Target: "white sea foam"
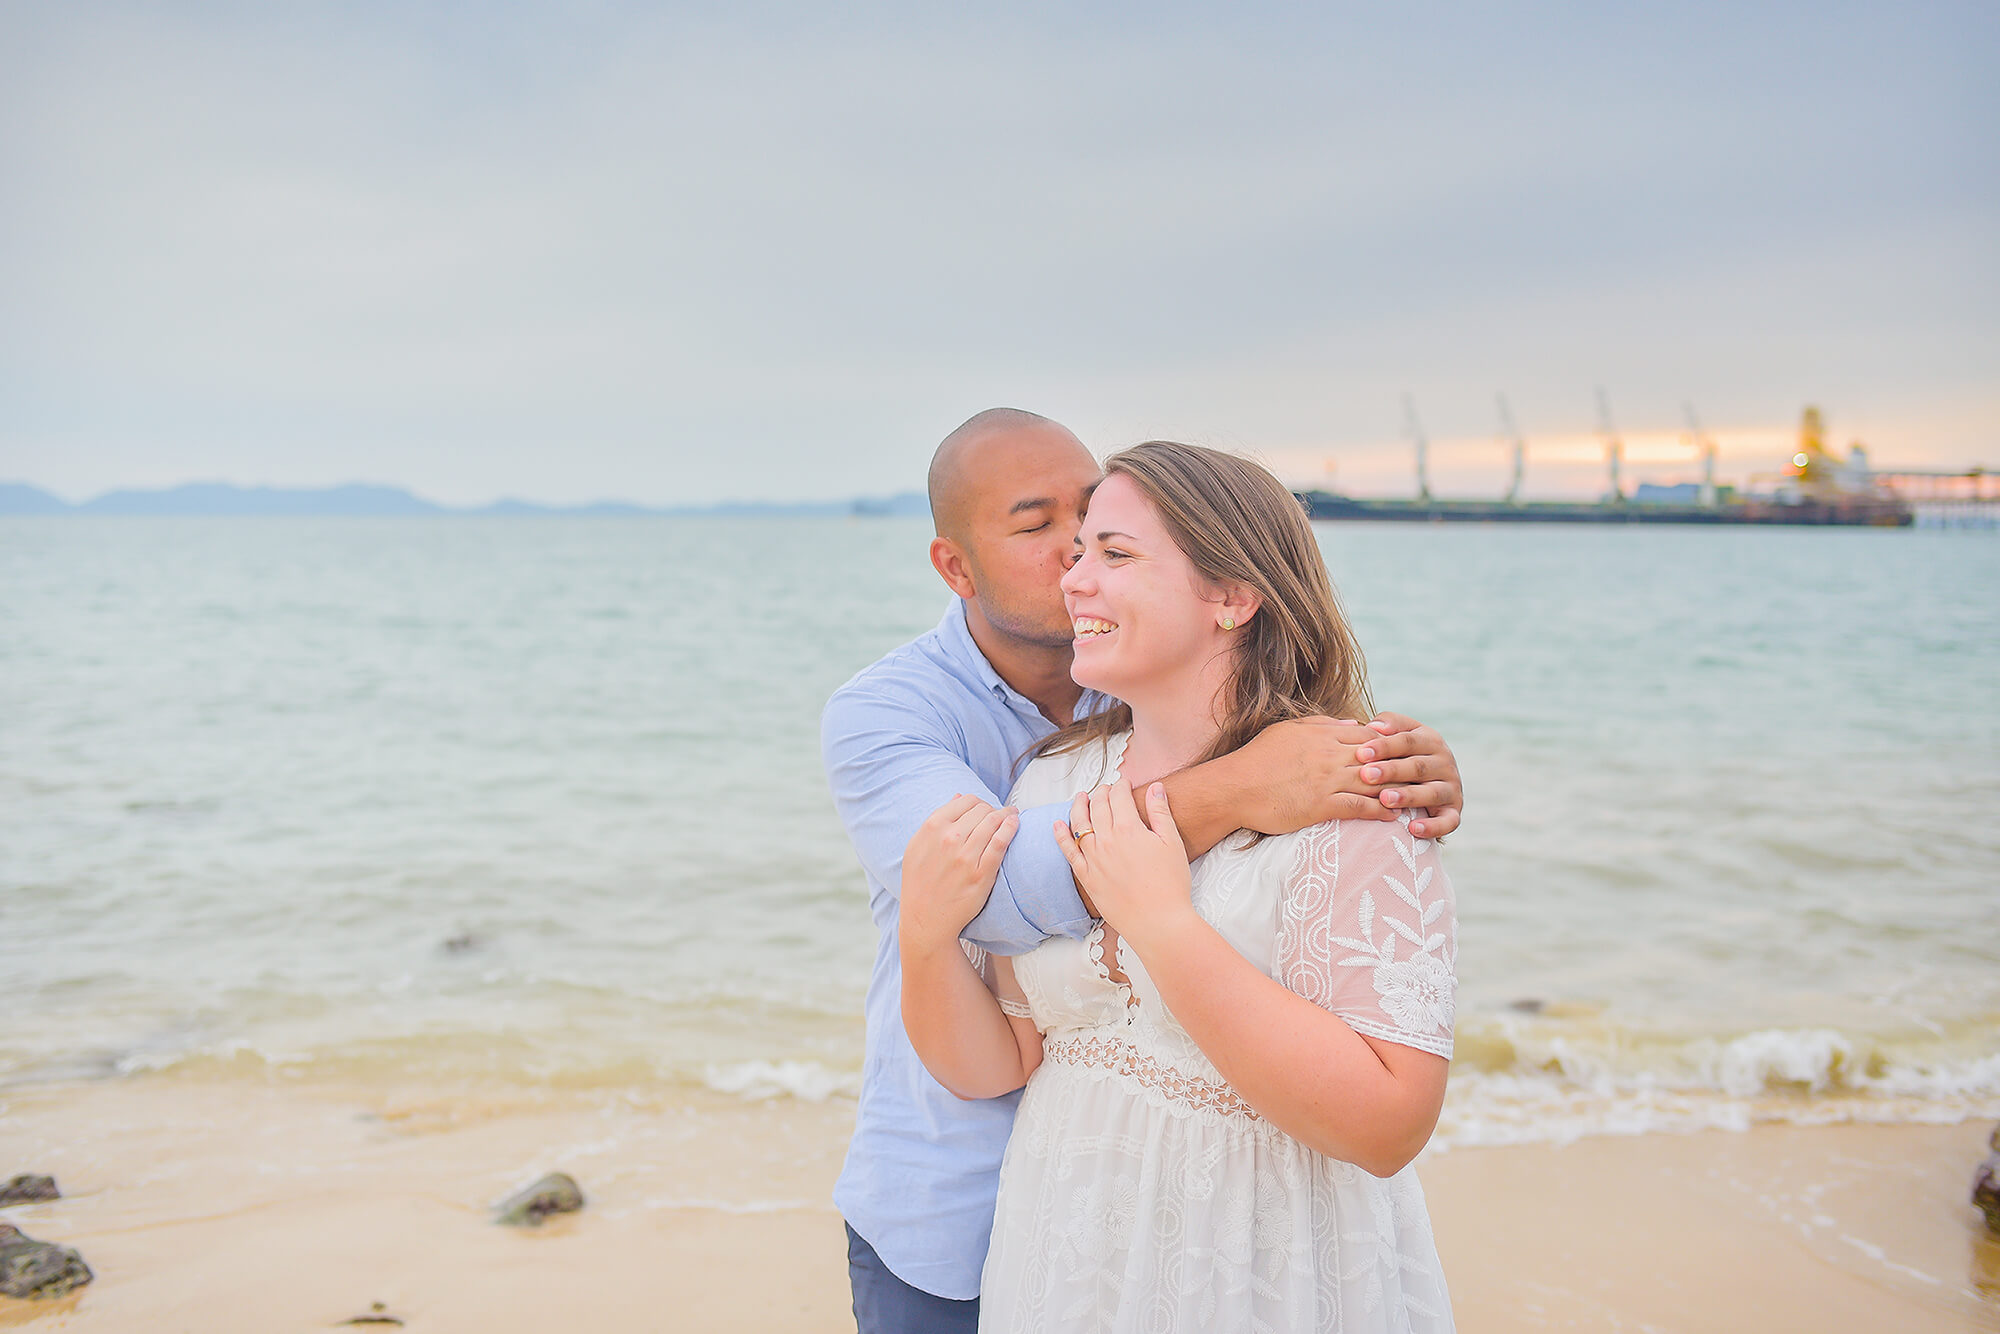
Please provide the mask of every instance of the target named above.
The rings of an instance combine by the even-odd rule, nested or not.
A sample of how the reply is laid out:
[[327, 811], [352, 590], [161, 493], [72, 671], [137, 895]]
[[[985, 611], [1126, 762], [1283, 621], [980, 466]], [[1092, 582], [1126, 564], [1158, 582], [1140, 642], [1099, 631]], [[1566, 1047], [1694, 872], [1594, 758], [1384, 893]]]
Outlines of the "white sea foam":
[[709, 1066], [704, 1073], [703, 1083], [714, 1090], [751, 1100], [765, 1100], [784, 1095], [818, 1103], [836, 1095], [858, 1095], [860, 1082], [858, 1072], [837, 1070], [814, 1062], [792, 1060], [780, 1061], [751, 1060], [744, 1062]]
[[1745, 1129], [1754, 1124], [1920, 1123], [1943, 1124], [2000, 1115], [2000, 1052], [1918, 1059], [1835, 1030], [1762, 1030], [1726, 1039], [1702, 1038], [1676, 1045], [1651, 1044], [1641, 1064], [1630, 1044], [1613, 1038], [1590, 1044], [1568, 1037], [1524, 1044], [1520, 1059], [1505, 1069], [1454, 1068], [1436, 1139], [1438, 1147], [1569, 1141], [1588, 1136]]

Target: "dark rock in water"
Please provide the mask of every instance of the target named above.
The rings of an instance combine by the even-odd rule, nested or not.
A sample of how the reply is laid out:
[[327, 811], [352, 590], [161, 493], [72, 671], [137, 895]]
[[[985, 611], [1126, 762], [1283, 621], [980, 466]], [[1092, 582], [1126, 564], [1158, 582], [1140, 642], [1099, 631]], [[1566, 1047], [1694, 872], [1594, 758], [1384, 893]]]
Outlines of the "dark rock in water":
[[1509, 1003], [1509, 1008], [1518, 1012], [1530, 1014], [1540, 1014], [1546, 1007], [1546, 1002], [1538, 998], [1522, 998]]
[[92, 1281], [93, 1274], [75, 1249], [32, 1239], [10, 1225], [0, 1225], [0, 1295], [37, 1300], [58, 1298]]
[[551, 1173], [497, 1206], [497, 1222], [517, 1226], [538, 1226], [549, 1214], [575, 1212], [583, 1207], [584, 1199], [580, 1188], [572, 1178], [562, 1173]]
[[378, 1301], [371, 1304], [369, 1313], [353, 1317], [338, 1323], [343, 1326], [384, 1325], [402, 1327], [405, 1323], [402, 1319], [387, 1313], [385, 1304]]
[[56, 1200], [62, 1198], [53, 1178], [48, 1176], [24, 1174], [15, 1177], [0, 1187], [0, 1206], [31, 1202]]
[[441, 944], [441, 949], [448, 954], [462, 954], [476, 949], [483, 943], [480, 938], [469, 932], [459, 934], [446, 939]]

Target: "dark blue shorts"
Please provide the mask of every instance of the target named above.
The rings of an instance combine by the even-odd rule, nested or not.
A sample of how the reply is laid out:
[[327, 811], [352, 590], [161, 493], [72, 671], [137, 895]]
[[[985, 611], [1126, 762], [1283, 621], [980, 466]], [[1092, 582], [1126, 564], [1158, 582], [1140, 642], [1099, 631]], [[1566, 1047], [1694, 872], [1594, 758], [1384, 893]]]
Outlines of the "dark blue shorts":
[[890, 1272], [871, 1245], [847, 1226], [848, 1256], [854, 1310], [859, 1334], [977, 1334], [979, 1300], [949, 1300], [912, 1287]]

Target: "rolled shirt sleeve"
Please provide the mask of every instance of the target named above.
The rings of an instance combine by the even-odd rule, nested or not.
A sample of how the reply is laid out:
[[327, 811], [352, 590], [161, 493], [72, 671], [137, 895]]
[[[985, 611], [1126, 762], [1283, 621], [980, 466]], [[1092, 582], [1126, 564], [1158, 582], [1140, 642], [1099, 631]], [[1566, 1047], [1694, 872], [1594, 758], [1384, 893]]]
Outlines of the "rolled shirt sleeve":
[[[968, 794], [998, 806], [1005, 798], [962, 757], [969, 749], [962, 727], [928, 700], [903, 691], [864, 687], [858, 681], [832, 696], [822, 716], [822, 754], [837, 811], [868, 877], [899, 899], [902, 862], [907, 845], [927, 816], [958, 794]], [[1056, 934], [1081, 938], [1094, 925], [1083, 906], [1066, 860], [1056, 842], [1052, 826], [1069, 813], [1065, 802], [1022, 811], [1019, 831], [1006, 854], [987, 905], [966, 930], [963, 938], [991, 952], [1014, 957]]]

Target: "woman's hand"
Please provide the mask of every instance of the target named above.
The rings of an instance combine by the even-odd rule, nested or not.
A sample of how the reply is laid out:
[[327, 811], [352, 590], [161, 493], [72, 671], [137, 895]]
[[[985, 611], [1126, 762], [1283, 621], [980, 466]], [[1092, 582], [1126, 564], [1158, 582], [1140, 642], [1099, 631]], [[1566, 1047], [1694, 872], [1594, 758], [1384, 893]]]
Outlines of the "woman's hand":
[[900, 933], [906, 941], [934, 946], [953, 942], [986, 904], [1007, 848], [1018, 827], [1018, 812], [1008, 807], [996, 808], [974, 796], [960, 795], [928, 816], [906, 848], [902, 865]]
[[1057, 838], [1079, 885], [1105, 919], [1144, 956], [1148, 937], [1193, 918], [1191, 875], [1184, 846], [1172, 818], [1164, 785], [1154, 782], [1147, 791], [1148, 819], [1140, 817], [1129, 783], [1122, 779], [1076, 797], [1069, 822], [1056, 824]]

